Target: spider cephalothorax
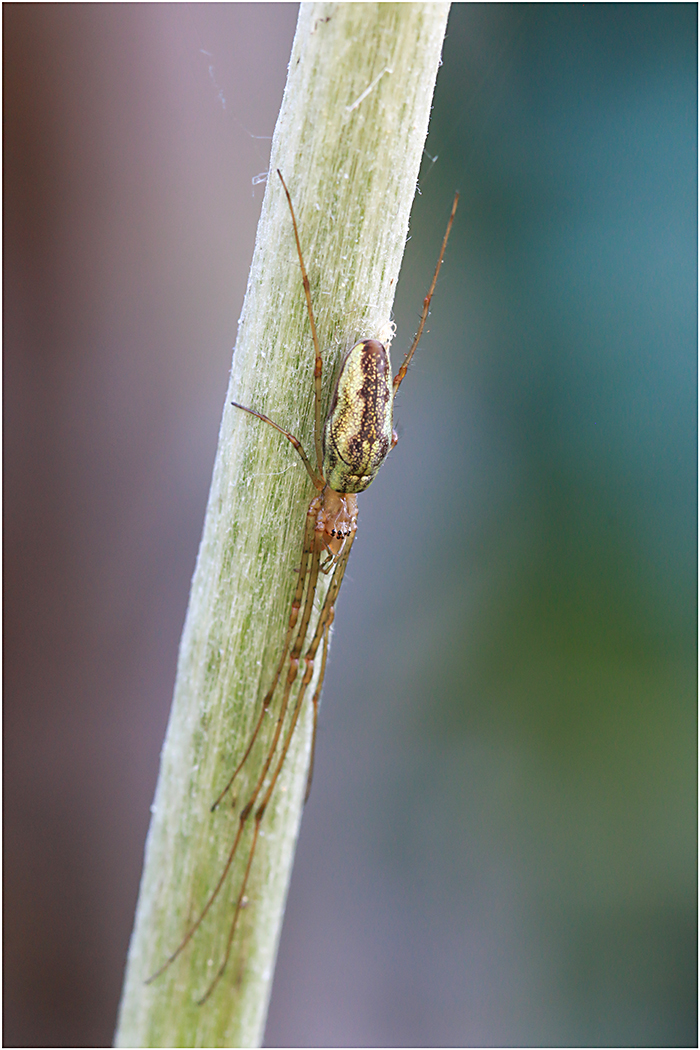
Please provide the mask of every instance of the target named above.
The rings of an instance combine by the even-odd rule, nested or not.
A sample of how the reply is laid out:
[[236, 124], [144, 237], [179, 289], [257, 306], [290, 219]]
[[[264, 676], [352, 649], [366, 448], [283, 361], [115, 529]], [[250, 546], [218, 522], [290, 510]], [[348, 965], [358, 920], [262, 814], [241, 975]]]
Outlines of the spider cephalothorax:
[[326, 485], [321, 493], [312, 500], [310, 511], [316, 515], [315, 531], [319, 542], [334, 560], [342, 551], [346, 541], [350, 539], [356, 531], [358, 511], [356, 497], [351, 493], [340, 493]]

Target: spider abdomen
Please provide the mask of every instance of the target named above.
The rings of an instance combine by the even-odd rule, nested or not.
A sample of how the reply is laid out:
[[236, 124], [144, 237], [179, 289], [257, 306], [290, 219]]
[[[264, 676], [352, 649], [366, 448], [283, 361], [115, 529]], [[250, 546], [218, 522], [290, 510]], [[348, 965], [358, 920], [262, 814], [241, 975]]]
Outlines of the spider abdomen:
[[385, 346], [377, 340], [365, 340], [356, 344], [348, 353], [341, 368], [324, 431], [324, 476], [329, 487], [339, 493], [357, 493], [366, 489], [376, 475], [392, 444], [393, 384], [389, 354]]

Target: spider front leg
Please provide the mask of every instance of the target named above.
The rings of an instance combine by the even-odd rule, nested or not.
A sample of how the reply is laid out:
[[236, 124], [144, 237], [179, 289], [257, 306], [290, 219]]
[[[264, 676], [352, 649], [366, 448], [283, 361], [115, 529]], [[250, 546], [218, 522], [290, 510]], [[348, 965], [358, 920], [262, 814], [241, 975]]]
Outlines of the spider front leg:
[[320, 553], [318, 549], [315, 529], [318, 512], [318, 497], [312, 501], [307, 514], [302, 560], [283, 652], [271, 687], [265, 697], [259, 718], [245, 753], [229, 781], [211, 808], [215, 809], [231, 786], [251, 751], [266, 712], [269, 708], [286, 661], [301, 605], [304, 600], [304, 610], [292, 651], [289, 672], [272, 742], [267, 758], [249, 801], [241, 812], [237, 832], [218, 881], [198, 917], [175, 950], [164, 963], [145, 983], [150, 983], [168, 968], [182, 952], [199, 928], [218, 896], [234, 861], [247, 819], [254, 805], [268, 771], [282, 730], [292, 686], [296, 677], [300, 653], [303, 647], [312, 611], [319, 571]]
[[[175, 954], [179, 953], [196, 930], [218, 894], [232, 864], [249, 815], [262, 788], [277, 747], [286, 715], [291, 691], [297, 675], [300, 653], [303, 647], [311, 615], [318, 578], [320, 556], [315, 544], [312, 548], [311, 561], [302, 617], [290, 657], [290, 665], [272, 740], [264, 763], [251, 795], [239, 816], [239, 825], [233, 844], [218, 882], [197, 922]], [[297, 584], [297, 591], [304, 589], [304, 579]], [[284, 663], [284, 659], [280, 665], [280, 672]]]
[[318, 714], [318, 707], [325, 674], [327, 659], [330, 631], [334, 618], [334, 606], [330, 608], [328, 620], [323, 637], [323, 654], [317, 687], [312, 698], [313, 708], [313, 717], [312, 738], [309, 767], [304, 799], [305, 805], [310, 795], [314, 769]]
[[[299, 692], [285, 736], [282, 748], [268, 786], [254, 816], [254, 829], [247, 862], [232, 921], [222, 962], [212, 982], [197, 1005], [203, 1005], [209, 998], [224, 974], [230, 955], [239, 915], [242, 909], [249, 876], [258, 840], [261, 823], [285, 761], [298, 721], [306, 691], [313, 676], [315, 658], [321, 639], [326, 640], [334, 612], [334, 607], [343, 577], [354, 538], [354, 533], [349, 539], [337, 560], [336, 567], [319, 618], [315, 633], [303, 658], [305, 669]], [[279, 733], [287, 709], [290, 691], [297, 674], [301, 647], [298, 638], [295, 644], [276, 732], [270, 748], [263, 772], [249, 801], [240, 816], [239, 832], [247, 821], [272, 760], [279, 738]], [[311, 589], [312, 575], [310, 579], [302, 622], [308, 623], [315, 596], [315, 584]], [[317, 532], [312, 565], [316, 567], [316, 581], [318, 576], [318, 562], [324, 541], [323, 534]], [[322, 676], [314, 695], [314, 709], [317, 706], [322, 684]], [[325, 670], [326, 645], [322, 662], [322, 675]]]
[[279, 662], [271, 684], [264, 698], [259, 716], [245, 752], [226, 785], [211, 807], [212, 812], [216, 809], [231, 787], [249, 756], [252, 750], [265, 717], [269, 709], [288, 655], [302, 602], [310, 557], [313, 549], [316, 519], [315, 500], [313, 500], [307, 512], [301, 562], [299, 567], [297, 585], [292, 603], [285, 641]]
[[[313, 677], [316, 654], [322, 639], [324, 644], [320, 673], [313, 697], [314, 717], [311, 756], [313, 760], [318, 705], [325, 675], [329, 634], [334, 617], [335, 604], [342, 582], [354, 539], [353, 533], [349, 538], [337, 560], [335, 571], [320, 613], [316, 631], [304, 657], [305, 671], [290, 723], [279, 759], [266, 793], [256, 813], [256, 820], [261, 819], [268, 803], [281, 770], [295, 730], [306, 691]], [[307, 789], [310, 784], [309, 778]]]

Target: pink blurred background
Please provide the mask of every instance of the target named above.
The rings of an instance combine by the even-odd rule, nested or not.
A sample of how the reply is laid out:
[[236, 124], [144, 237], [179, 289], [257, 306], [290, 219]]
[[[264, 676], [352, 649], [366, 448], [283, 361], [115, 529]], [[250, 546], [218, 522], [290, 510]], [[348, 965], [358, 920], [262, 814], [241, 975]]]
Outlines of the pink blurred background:
[[175, 658], [201, 526], [224, 393], [264, 186], [252, 189], [252, 176], [265, 170], [296, 19], [296, 5], [21, 4], [4, 6], [5, 88], [5, 874], [5, 1045], [110, 1045], [159, 753], [170, 702]]

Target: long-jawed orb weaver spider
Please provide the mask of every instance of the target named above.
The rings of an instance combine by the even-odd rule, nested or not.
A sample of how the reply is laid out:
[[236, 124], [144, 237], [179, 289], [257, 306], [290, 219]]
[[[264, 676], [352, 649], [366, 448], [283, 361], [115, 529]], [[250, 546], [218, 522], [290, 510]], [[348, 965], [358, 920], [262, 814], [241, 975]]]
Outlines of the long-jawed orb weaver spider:
[[[245, 869], [221, 964], [198, 1005], [205, 1004], [224, 974], [229, 959], [240, 912], [247, 904], [246, 889], [263, 818], [285, 761], [313, 673], [318, 650], [322, 643], [321, 667], [313, 697], [313, 729], [306, 799], [310, 789], [314, 760], [318, 707], [326, 666], [329, 637], [336, 602], [357, 528], [357, 495], [369, 486], [398, 437], [393, 428], [393, 403], [423, 333], [460, 195], [456, 193], [433, 277], [426, 296], [417, 333], [397, 375], [392, 379], [388, 347], [376, 339], [365, 339], [353, 345], [342, 362], [325, 425], [321, 428], [322, 360], [309, 286], [292, 200], [279, 168], [278, 172], [290, 210], [315, 353], [314, 379], [315, 403], [315, 468], [296, 436], [256, 410], [232, 401], [232, 405], [277, 429], [295, 447], [317, 492], [307, 511], [300, 568], [281, 655], [244, 754], [211, 809], [215, 810], [226, 796], [251, 753], [264, 720], [283, 679], [282, 695], [275, 721], [275, 729], [261, 769], [250, 796], [240, 812], [237, 832], [220, 876], [199, 915], [174, 952], [146, 983], [151, 983], [180, 955], [200, 926], [221, 891], [251, 815], [254, 825]], [[332, 574], [311, 641], [307, 640], [320, 574]], [[301, 683], [290, 712], [290, 698], [302, 663], [304, 667]]]

